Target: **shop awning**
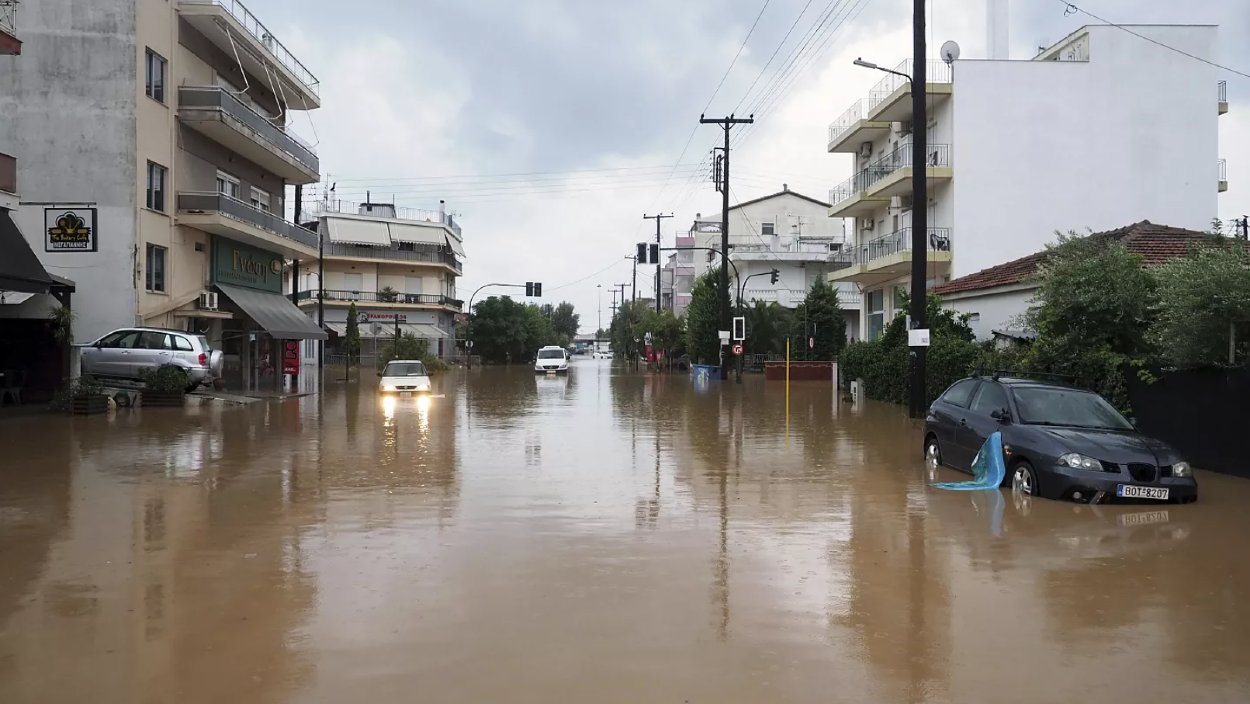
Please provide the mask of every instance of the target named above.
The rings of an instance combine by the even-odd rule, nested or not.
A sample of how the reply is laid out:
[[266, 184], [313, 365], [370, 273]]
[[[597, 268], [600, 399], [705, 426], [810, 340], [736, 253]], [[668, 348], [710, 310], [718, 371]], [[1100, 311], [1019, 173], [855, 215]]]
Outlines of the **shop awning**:
[[324, 340], [328, 338], [327, 334], [323, 331], [284, 295], [260, 291], [229, 285], [217, 284], [217, 288], [263, 329], [276, 339], [299, 340], [307, 339]]
[[441, 227], [428, 227], [420, 225], [391, 222], [389, 226], [390, 236], [394, 241], [440, 246], [444, 246], [444, 235]]
[[392, 243], [388, 230], [387, 223], [373, 220], [358, 220], [349, 218], [327, 217], [325, 221], [326, 225], [326, 235], [329, 241], [335, 243], [390, 247]]
[[446, 239], [447, 245], [451, 247], [456, 256], [463, 258], [465, 254], [464, 248], [459, 240], [453, 236], [447, 234]]
[[0, 210], [0, 289], [29, 293], [48, 293], [56, 283], [44, 268], [17, 226], [12, 220], [7, 210]]
[[[362, 323], [359, 328], [361, 337], [371, 339], [384, 339], [394, 337], [396, 324], [390, 321], [372, 321], [367, 323]], [[447, 333], [434, 325], [414, 323], [399, 323], [400, 334], [409, 334], [422, 339], [436, 339], [448, 337]], [[345, 335], [346, 323], [326, 323], [327, 327], [342, 328]]]

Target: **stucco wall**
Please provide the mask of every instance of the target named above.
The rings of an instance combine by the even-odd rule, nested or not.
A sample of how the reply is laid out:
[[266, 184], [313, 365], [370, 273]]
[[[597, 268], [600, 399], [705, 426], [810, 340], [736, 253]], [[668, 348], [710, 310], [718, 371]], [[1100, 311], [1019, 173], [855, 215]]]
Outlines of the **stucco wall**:
[[944, 307], [961, 313], [971, 314], [975, 317], [968, 322], [978, 340], [991, 339], [993, 330], [1019, 328], [1017, 318], [1027, 311], [1034, 293], [1034, 288], [1024, 290], [1005, 290], [993, 291], [967, 298], [947, 299], [943, 301]]

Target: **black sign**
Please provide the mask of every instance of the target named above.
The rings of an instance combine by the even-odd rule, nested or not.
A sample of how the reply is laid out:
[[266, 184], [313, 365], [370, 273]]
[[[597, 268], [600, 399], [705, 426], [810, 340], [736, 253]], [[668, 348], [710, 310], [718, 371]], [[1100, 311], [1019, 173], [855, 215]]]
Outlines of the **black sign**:
[[97, 212], [95, 208], [45, 208], [45, 252], [98, 252], [98, 244], [96, 226], [96, 218]]

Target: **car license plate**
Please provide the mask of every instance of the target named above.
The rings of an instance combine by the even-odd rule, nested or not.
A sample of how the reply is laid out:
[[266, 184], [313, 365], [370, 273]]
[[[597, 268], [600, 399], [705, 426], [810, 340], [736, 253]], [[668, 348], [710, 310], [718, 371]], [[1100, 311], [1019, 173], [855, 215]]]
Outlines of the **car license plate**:
[[410, 397], [414, 394], [413, 393], [412, 391], [401, 391], [400, 394], [401, 397]]
[[546, 373], [547, 376], [556, 376], [557, 372], [554, 370], [547, 370]]
[[1128, 527], [1168, 522], [1170, 518], [1168, 511], [1164, 510], [1158, 511], [1146, 511], [1123, 514], [1118, 517], [1118, 523], [1122, 526]]
[[1141, 498], [1159, 500], [1167, 500], [1171, 489], [1165, 488], [1146, 487], [1129, 485], [1118, 485], [1116, 495], [1122, 498]]

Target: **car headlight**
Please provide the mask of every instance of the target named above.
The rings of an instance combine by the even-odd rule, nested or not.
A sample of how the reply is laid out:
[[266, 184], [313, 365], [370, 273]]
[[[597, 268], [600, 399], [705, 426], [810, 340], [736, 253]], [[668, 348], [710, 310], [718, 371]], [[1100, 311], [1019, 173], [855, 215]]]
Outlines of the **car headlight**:
[[429, 386], [428, 384], [420, 384], [415, 388], [419, 391], [428, 391], [430, 387]]
[[1100, 461], [1077, 453], [1067, 453], [1058, 458], [1058, 464], [1075, 469], [1090, 471], [1103, 471], [1103, 466]]
[[1188, 478], [1193, 476], [1192, 469], [1189, 463], [1184, 461], [1178, 461], [1173, 464], [1172, 469], [1172, 476], [1178, 478]]
[[397, 387], [393, 385], [384, 385], [382, 388], [383, 391], [388, 391], [392, 392], [397, 390]]

